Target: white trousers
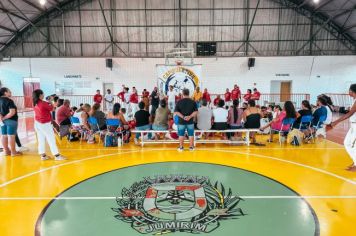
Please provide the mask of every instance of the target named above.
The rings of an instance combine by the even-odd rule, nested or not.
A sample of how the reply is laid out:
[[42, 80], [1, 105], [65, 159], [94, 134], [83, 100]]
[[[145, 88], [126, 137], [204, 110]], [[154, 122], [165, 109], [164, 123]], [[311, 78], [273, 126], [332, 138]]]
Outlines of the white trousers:
[[38, 153], [43, 155], [46, 151], [46, 141], [47, 141], [51, 151], [52, 155], [60, 154], [57, 146], [52, 124], [50, 122], [46, 123], [40, 123], [36, 121], [35, 122], [34, 127], [37, 134], [38, 146]]
[[138, 109], [138, 104], [136, 103], [130, 103], [132, 114], [134, 118], [136, 112], [137, 112], [139, 108]]
[[175, 109], [175, 101], [168, 101], [168, 106], [169, 110], [173, 113]]
[[108, 111], [112, 111], [113, 107], [113, 103], [107, 102], [106, 103], [106, 110]]
[[350, 128], [345, 138], [344, 143], [345, 148], [348, 154], [349, 154], [353, 161], [356, 166], [356, 123], [352, 123]]

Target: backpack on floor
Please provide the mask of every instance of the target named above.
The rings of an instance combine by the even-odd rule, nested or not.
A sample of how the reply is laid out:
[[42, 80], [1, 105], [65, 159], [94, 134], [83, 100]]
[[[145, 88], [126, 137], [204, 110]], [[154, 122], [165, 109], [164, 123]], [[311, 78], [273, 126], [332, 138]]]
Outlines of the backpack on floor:
[[304, 134], [301, 131], [297, 129], [292, 129], [294, 130], [290, 131], [287, 137], [287, 142], [291, 144], [291, 145], [300, 146], [302, 143], [303, 138]]
[[104, 147], [117, 147], [118, 145], [118, 140], [119, 138], [117, 134], [115, 133], [109, 132], [105, 135], [104, 140]]

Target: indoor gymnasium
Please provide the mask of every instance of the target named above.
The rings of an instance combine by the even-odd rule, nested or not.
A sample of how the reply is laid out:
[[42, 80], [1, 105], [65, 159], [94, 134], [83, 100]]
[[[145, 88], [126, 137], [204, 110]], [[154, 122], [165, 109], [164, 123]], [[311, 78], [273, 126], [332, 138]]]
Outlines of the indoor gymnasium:
[[194, 235], [223, 236], [355, 236], [356, 214], [356, 0], [0, 0], [0, 236], [126, 236], [157, 235], [190, 236]]

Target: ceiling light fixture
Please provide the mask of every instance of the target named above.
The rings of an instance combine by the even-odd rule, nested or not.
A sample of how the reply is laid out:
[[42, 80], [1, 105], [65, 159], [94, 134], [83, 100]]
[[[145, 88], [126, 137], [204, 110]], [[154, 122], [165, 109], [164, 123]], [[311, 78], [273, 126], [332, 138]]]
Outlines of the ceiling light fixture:
[[46, 4], [46, 0], [39, 0], [39, 2], [42, 6]]
[[315, 4], [317, 4], [321, 1], [319, 0], [313, 0], [314, 5]]

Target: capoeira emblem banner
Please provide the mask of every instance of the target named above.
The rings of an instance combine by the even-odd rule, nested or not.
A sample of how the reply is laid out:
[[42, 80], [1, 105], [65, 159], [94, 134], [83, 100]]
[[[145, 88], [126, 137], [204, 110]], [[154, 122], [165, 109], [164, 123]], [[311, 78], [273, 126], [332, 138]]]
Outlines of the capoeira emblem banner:
[[174, 66], [158, 65], [156, 66], [158, 81], [158, 88], [160, 93], [166, 95], [170, 85], [172, 85], [174, 90], [177, 94], [182, 92], [181, 91], [185, 88], [189, 89], [191, 96], [197, 86], [201, 86], [201, 77], [202, 65], [186, 66]]
[[117, 213], [116, 218], [122, 221], [130, 224], [133, 229], [142, 234], [151, 234], [158, 235], [177, 232], [183, 232], [195, 234], [200, 233], [210, 233], [220, 226], [219, 220], [236, 219], [246, 215], [238, 205], [242, 199], [232, 193], [231, 188], [226, 188], [220, 183], [216, 182], [213, 185], [207, 177], [189, 176], [174, 175], [172, 176], [159, 176], [155, 178], [148, 177], [141, 181], [135, 183], [129, 188], [122, 189], [122, 196], [117, 198], [117, 203], [120, 207], [111, 209]]

